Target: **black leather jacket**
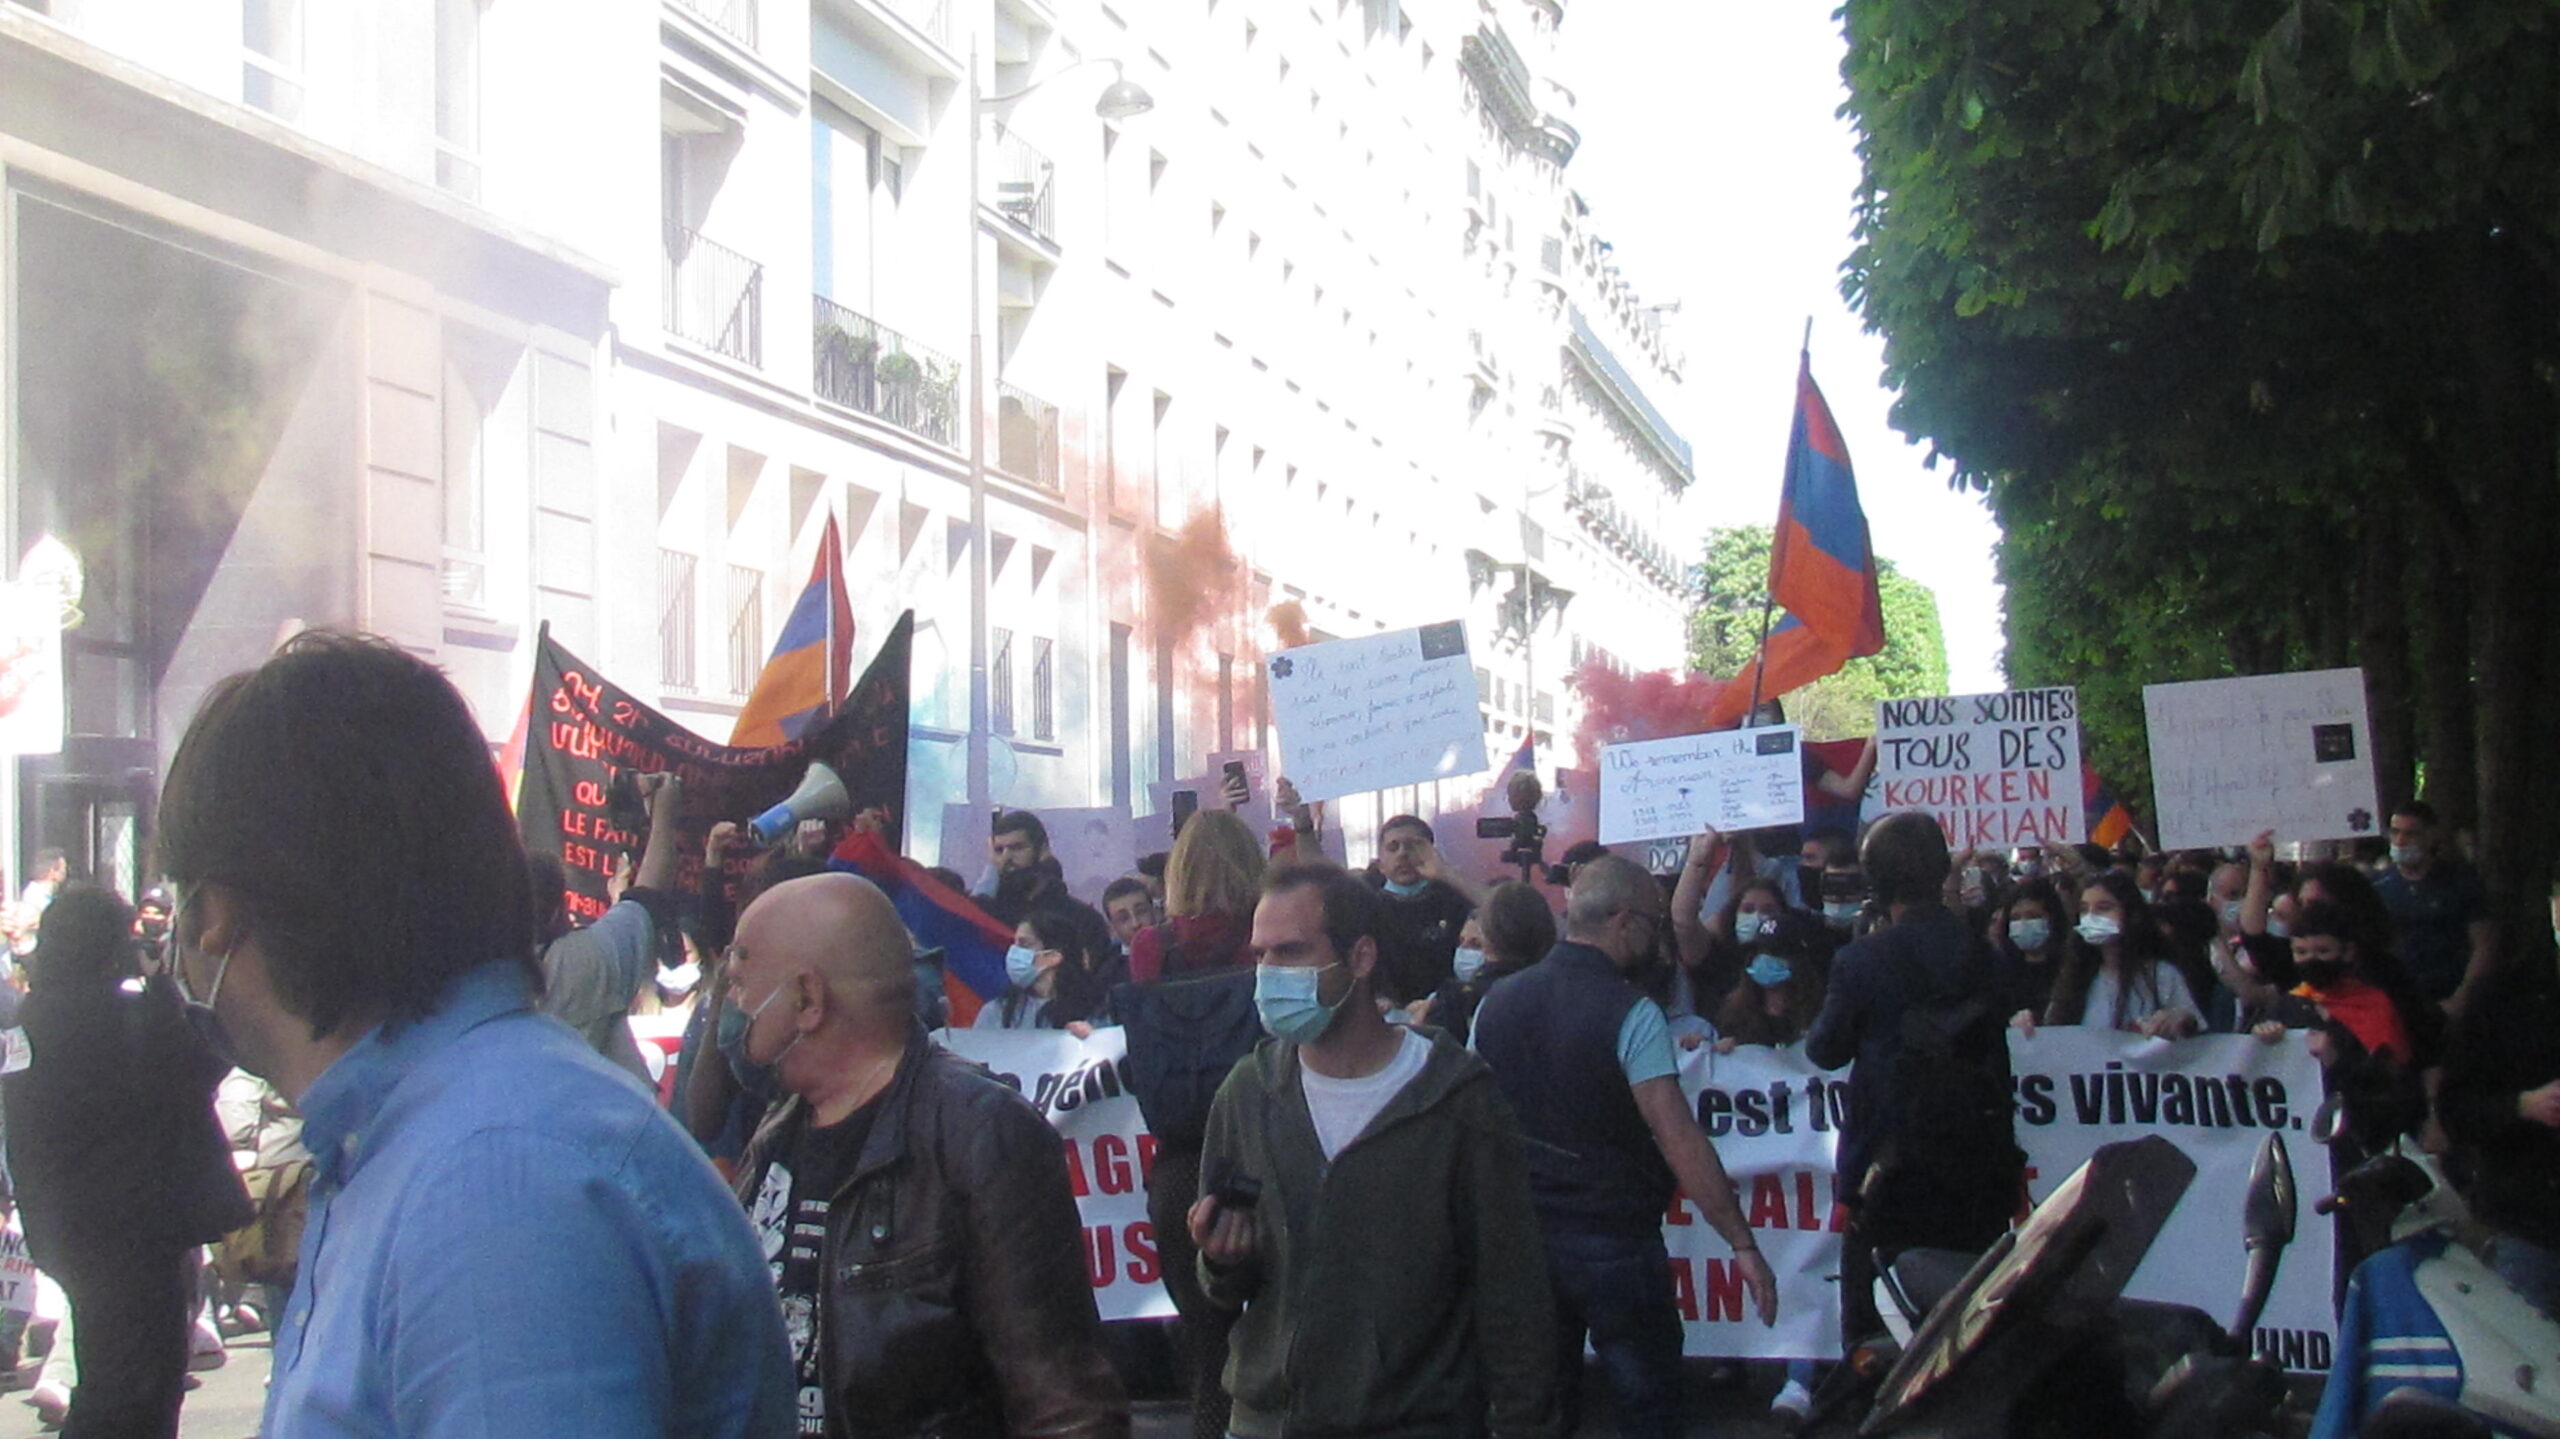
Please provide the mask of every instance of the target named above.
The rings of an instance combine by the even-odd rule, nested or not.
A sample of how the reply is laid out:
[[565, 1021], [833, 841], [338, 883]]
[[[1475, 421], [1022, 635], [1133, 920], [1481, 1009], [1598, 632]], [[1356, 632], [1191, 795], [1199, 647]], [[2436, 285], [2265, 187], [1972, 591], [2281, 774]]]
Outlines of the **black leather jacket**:
[[[823, 1249], [826, 1292], [820, 1326], [826, 1348], [830, 1432], [996, 1439], [1071, 1436], [1123, 1439], [1131, 1432], [1126, 1396], [1108, 1358], [1087, 1272], [1082, 1231], [1057, 1132], [1026, 1100], [981, 1068], [938, 1047], [917, 1027], [851, 1176], [833, 1197]], [[741, 1202], [753, 1203], [771, 1159], [797, 1139], [807, 1108], [795, 1098], [776, 1109], [752, 1140], [736, 1177]]]

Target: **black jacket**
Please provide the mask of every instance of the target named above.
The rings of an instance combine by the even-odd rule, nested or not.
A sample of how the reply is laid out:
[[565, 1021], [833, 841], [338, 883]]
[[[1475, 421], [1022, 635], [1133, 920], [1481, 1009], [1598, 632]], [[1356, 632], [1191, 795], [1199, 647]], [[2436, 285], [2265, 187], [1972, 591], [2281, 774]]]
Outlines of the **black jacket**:
[[2465, 1149], [2475, 1173], [2468, 1201], [2477, 1218], [2545, 1247], [2560, 1248], [2560, 1131], [2526, 1120], [2518, 1111], [2519, 1096], [2560, 1078], [2560, 996], [2545, 983], [2532, 993], [2517, 993], [2521, 985], [2484, 997], [2466, 1012], [2456, 1043], [2449, 1047], [2436, 1105], [2448, 1134]]
[[[852, 1432], [881, 1436], [1096, 1436], [1125, 1439], [1131, 1425], [1125, 1395], [1107, 1356], [1086, 1267], [1084, 1238], [1057, 1131], [1022, 1096], [979, 1067], [940, 1048], [918, 1027], [850, 1175], [832, 1199], [822, 1259], [828, 1403]], [[794, 1099], [776, 1108], [750, 1144], [736, 1179], [741, 1202], [753, 1204], [769, 1164], [795, 1141], [807, 1119], [806, 1102]]]
[[155, 977], [139, 993], [112, 988], [41, 986], [28, 996], [19, 1015], [32, 1058], [27, 1068], [6, 1077], [7, 1152], [31, 1257], [56, 1274], [106, 1261], [140, 1245], [172, 1251], [210, 1242], [248, 1223], [253, 1216], [212, 1101], [229, 1066], [207, 1049], [186, 1023], [168, 980]]

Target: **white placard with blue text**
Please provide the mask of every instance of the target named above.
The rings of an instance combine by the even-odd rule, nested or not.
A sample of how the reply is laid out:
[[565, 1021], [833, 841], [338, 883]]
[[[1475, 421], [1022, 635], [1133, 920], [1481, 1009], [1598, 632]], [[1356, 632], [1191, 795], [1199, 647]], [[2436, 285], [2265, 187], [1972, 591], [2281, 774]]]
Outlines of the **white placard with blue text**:
[[1801, 735], [1796, 725], [1779, 725], [1684, 736], [1604, 747], [1600, 759], [1599, 841], [1609, 845], [1696, 834], [1710, 828], [1727, 833], [1801, 823], [1803, 812]]
[[2246, 845], [2262, 832], [2272, 831], [2279, 842], [2372, 837], [2383, 830], [2373, 769], [2364, 676], [2359, 668], [2343, 669], [2145, 686], [2144, 699], [2162, 848], [2170, 850]]
[[1286, 650], [1268, 659], [1270, 697], [1283, 773], [1306, 801], [1474, 775], [1489, 768], [1474, 674], [1463, 622], [1452, 621], [1378, 635], [1331, 641]]

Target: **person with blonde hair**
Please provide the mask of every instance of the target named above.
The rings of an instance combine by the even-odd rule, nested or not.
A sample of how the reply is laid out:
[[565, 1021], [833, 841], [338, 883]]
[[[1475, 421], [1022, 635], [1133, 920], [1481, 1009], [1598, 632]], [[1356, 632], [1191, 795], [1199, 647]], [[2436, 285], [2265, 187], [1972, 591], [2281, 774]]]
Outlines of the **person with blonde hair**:
[[[1152, 1073], [1155, 1047], [1181, 1050], [1189, 1078], [1206, 1081], [1210, 1095], [1227, 1067], [1251, 1051], [1262, 1030], [1251, 1018], [1251, 928], [1267, 865], [1250, 827], [1229, 810], [1209, 810], [1192, 815], [1176, 837], [1165, 872], [1166, 923], [1138, 932], [1131, 946], [1129, 1000], [1114, 1007], [1128, 1029], [1132, 1065]], [[1159, 1146], [1148, 1180], [1148, 1202], [1166, 1287], [1179, 1315], [1177, 1358], [1193, 1400], [1194, 1431], [1203, 1439], [1220, 1439], [1228, 1433], [1229, 1401], [1222, 1382], [1233, 1315], [1210, 1302], [1198, 1280], [1187, 1216], [1201, 1194], [1202, 1133], [1189, 1120], [1168, 1124], [1143, 1089], [1139, 1094]], [[1189, 993], [1172, 1011], [1223, 1016], [1214, 1036], [1187, 1033], [1169, 1044], [1150, 991]]]

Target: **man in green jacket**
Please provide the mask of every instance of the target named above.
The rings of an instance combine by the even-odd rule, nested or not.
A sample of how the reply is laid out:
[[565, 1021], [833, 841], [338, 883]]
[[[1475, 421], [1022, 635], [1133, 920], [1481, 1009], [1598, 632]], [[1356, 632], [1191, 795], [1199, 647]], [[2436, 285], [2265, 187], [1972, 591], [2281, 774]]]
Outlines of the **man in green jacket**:
[[1225, 1383], [1234, 1400], [1231, 1433], [1244, 1439], [1297, 1435], [1527, 1438], [1557, 1434], [1552, 1305], [1518, 1124], [1483, 1063], [1447, 1036], [1386, 1024], [1375, 1001], [1382, 902], [1368, 887], [1333, 865], [1308, 865], [1274, 875], [1253, 920], [1257, 1007], [1272, 1035], [1225, 1080], [1212, 1106], [1203, 1157], [1203, 1197], [1188, 1214], [1203, 1285], [1213, 1302], [1243, 1311], [1232, 1333]]

